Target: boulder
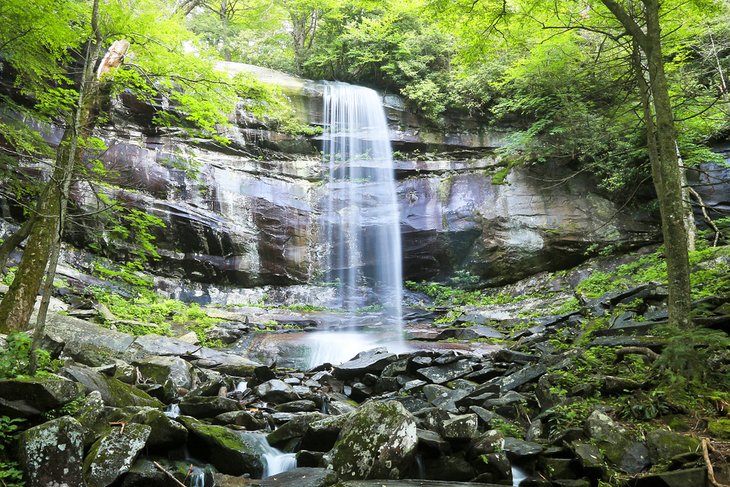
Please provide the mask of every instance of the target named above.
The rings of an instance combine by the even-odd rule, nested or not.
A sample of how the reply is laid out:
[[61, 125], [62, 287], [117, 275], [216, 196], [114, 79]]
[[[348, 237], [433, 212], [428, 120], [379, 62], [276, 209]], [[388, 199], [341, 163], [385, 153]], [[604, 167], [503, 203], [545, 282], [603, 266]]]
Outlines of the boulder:
[[337, 440], [341, 430], [346, 426], [349, 420], [349, 415], [339, 415], [326, 417], [310, 423], [302, 439], [301, 448], [314, 451], [325, 452], [331, 450]]
[[442, 384], [466, 375], [473, 371], [473, 368], [469, 360], [463, 359], [448, 364], [432, 366], [418, 369], [418, 373], [427, 380], [435, 384]]
[[190, 417], [182, 416], [177, 419], [183, 423], [191, 435], [196, 441], [189, 443], [193, 452], [211, 463], [221, 472], [225, 474], [238, 476], [248, 474], [255, 478], [260, 478], [264, 470], [262, 459], [265, 449], [265, 440], [263, 436], [248, 432], [236, 431], [226, 427], [205, 424]]
[[225, 397], [217, 396], [185, 396], [179, 403], [180, 410], [182, 414], [199, 418], [205, 418], [214, 417], [224, 413], [237, 411], [243, 408], [239, 402]]
[[369, 373], [377, 374], [383, 371], [385, 367], [399, 359], [397, 355], [389, 353], [383, 348], [379, 348], [370, 351], [362, 352], [357, 355], [350, 361], [340, 364], [335, 370], [335, 377], [342, 379], [357, 377]]
[[332, 461], [335, 471], [345, 479], [398, 479], [410, 468], [417, 444], [416, 420], [399, 402], [392, 401], [383, 403], [369, 402], [364, 405], [350, 417], [333, 449]]
[[151, 431], [149, 426], [138, 424], [128, 424], [123, 428], [116, 428], [98, 440], [92, 446], [84, 462], [84, 476], [89, 487], [105, 487], [113, 483], [118, 478], [129, 470], [139, 453], [145, 445]]
[[336, 475], [332, 470], [321, 468], [297, 468], [292, 470], [271, 476], [261, 481], [261, 487], [325, 487], [333, 485], [337, 479]]
[[144, 377], [150, 379], [154, 382], [163, 386], [164, 394], [164, 401], [169, 402], [179, 396], [179, 389], [184, 389], [189, 390], [192, 386], [192, 366], [186, 361], [179, 357], [157, 356], [151, 356], [134, 363]]
[[85, 397], [83, 402], [74, 415], [74, 417], [82, 426], [84, 430], [85, 442], [85, 446], [90, 446], [96, 438], [107, 425], [104, 421], [105, 414], [104, 403], [101, 395], [99, 391], [92, 391]]
[[478, 416], [473, 413], [469, 414], [463, 415], [453, 417], [443, 422], [440, 429], [444, 438], [448, 440], [468, 440], [473, 438], [477, 435], [478, 429]]
[[247, 430], [251, 431], [256, 430], [260, 430], [266, 428], [268, 424], [266, 419], [260, 411], [256, 412], [245, 410], [222, 413], [215, 417], [216, 421], [228, 425], [234, 425], [241, 426]]
[[[630, 458], [636, 454], [642, 455], [638, 450], [634, 449], [630, 451], [629, 446], [633, 443], [630, 439], [625, 429], [616, 423], [609, 417], [605, 414], [599, 411], [594, 411], [586, 420], [585, 427], [585, 431], [588, 437], [603, 453], [606, 459], [618, 467], [624, 466], [633, 469], [637, 462]], [[626, 461], [623, 460], [626, 455]]]
[[533, 381], [543, 375], [547, 372], [547, 366], [541, 362], [537, 364], [528, 366], [522, 368], [518, 371], [499, 380], [499, 383], [502, 391], [511, 391], [529, 382]]
[[148, 448], [175, 448], [186, 443], [188, 435], [187, 429], [182, 425], [169, 417], [163, 412], [158, 409], [150, 408], [143, 408], [133, 415], [129, 421], [131, 423], [137, 423], [149, 426], [151, 430], [147, 443]]
[[503, 450], [511, 460], [520, 462], [536, 456], [543, 452], [544, 448], [539, 444], [510, 437], [504, 439]]
[[163, 404], [158, 400], [153, 398], [143, 391], [135, 387], [100, 373], [93, 369], [82, 365], [73, 365], [64, 367], [64, 373], [84, 386], [88, 392], [96, 390], [100, 393], [105, 405], [115, 407], [138, 406], [146, 406], [158, 408], [162, 408]]
[[468, 395], [470, 391], [464, 390], [455, 390], [441, 385], [433, 384], [428, 384], [423, 387], [423, 392], [427, 401], [433, 405], [446, 411], [454, 413], [458, 413], [458, 408], [456, 402], [462, 399]]
[[254, 393], [265, 401], [278, 404], [293, 401], [299, 399], [292, 386], [278, 379], [271, 379], [261, 384], [254, 388]]
[[76, 420], [68, 416], [59, 418], [28, 429], [20, 436], [18, 456], [20, 462], [24, 469], [28, 487], [45, 487], [53, 485], [60, 487], [74, 487], [86, 485], [83, 474], [84, 442], [84, 427]]
[[32, 417], [63, 405], [78, 397], [83, 392], [83, 388], [78, 384], [62, 377], [51, 375], [44, 377], [5, 379], [0, 381], [0, 414], [16, 417]]
[[665, 462], [677, 455], [698, 451], [700, 444], [699, 440], [690, 436], [667, 430], [656, 430], [647, 434], [646, 439], [648, 450], [648, 457], [652, 464]]
[[268, 442], [272, 445], [276, 445], [295, 438], [302, 438], [309, 429], [311, 424], [325, 417], [323, 414], [316, 412], [298, 414], [292, 419], [273, 431], [267, 435]]

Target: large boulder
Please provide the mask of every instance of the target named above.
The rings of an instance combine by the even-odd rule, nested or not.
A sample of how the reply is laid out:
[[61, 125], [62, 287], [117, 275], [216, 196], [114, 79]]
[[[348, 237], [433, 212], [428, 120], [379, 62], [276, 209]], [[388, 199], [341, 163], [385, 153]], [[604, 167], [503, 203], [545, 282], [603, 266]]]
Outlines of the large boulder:
[[151, 356], [134, 363], [144, 377], [150, 379], [154, 382], [163, 386], [164, 396], [164, 401], [169, 402], [179, 396], [180, 389], [189, 390], [192, 386], [193, 382], [192, 377], [192, 366], [186, 361], [179, 357], [161, 356]]
[[85, 485], [83, 473], [84, 447], [84, 429], [80, 423], [71, 417], [65, 416], [28, 429], [20, 436], [18, 457], [24, 469], [28, 487], [45, 487], [53, 485], [59, 487], [77, 487]]
[[238, 431], [222, 426], [208, 425], [189, 417], [181, 416], [178, 420], [182, 422], [196, 441], [191, 443], [191, 450], [214, 465], [219, 471], [225, 474], [238, 476], [248, 474], [255, 478], [260, 478], [264, 470], [262, 459], [265, 449], [265, 438], [261, 435], [248, 432]]
[[398, 402], [392, 401], [383, 403], [373, 402], [367, 403], [351, 416], [347, 424], [343, 429], [333, 449], [332, 461], [335, 471], [346, 479], [397, 479], [402, 477], [410, 467], [413, 460], [418, 440], [415, 418]]
[[64, 368], [64, 373], [85, 387], [88, 392], [97, 391], [101, 394], [102, 399], [107, 406], [117, 407], [134, 406], [147, 406], [157, 408], [162, 408], [163, 404], [140, 389], [112, 377], [109, 377], [97, 371], [92, 368], [80, 365], [72, 365]]
[[25, 378], [20, 378], [0, 380], [0, 413], [14, 417], [29, 417], [38, 415], [67, 403], [81, 395], [83, 388], [78, 384], [62, 377], [52, 375], [47, 377]]
[[121, 428], [112, 429], [109, 433], [101, 437], [91, 448], [84, 462], [84, 473], [88, 487], [105, 487], [112, 484], [118, 478], [129, 470], [140, 452], [145, 445], [151, 431], [150, 426], [130, 423]]
[[151, 429], [147, 444], [148, 448], [175, 448], [186, 443], [188, 435], [187, 429], [181, 424], [175, 421], [163, 412], [158, 409], [152, 408], [142, 408], [134, 414], [130, 420], [131, 423], [137, 423], [149, 426]]

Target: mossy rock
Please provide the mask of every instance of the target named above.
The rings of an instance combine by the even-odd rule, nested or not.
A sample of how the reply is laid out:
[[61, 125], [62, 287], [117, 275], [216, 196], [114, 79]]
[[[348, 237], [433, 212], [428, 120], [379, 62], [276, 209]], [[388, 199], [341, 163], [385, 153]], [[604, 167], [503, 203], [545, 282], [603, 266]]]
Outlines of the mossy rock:
[[128, 424], [123, 428], [115, 428], [106, 435], [100, 438], [91, 448], [84, 462], [84, 474], [88, 487], [105, 487], [111, 484], [119, 477], [127, 472], [131, 467], [139, 453], [144, 447], [151, 431], [149, 426], [138, 424]]
[[400, 403], [392, 401], [383, 403], [371, 402], [364, 405], [350, 417], [333, 449], [333, 465], [336, 472], [346, 479], [397, 479], [402, 477], [411, 466], [417, 444], [416, 424], [415, 419]]
[[193, 454], [197, 454], [211, 463], [221, 472], [225, 474], [238, 476], [248, 474], [255, 478], [259, 478], [263, 475], [264, 466], [261, 460], [265, 451], [265, 440], [263, 436], [248, 432], [237, 431], [223, 426], [209, 425], [187, 416], [181, 416], [177, 419], [185, 426], [196, 441], [190, 444]]
[[147, 443], [148, 447], [153, 448], [173, 448], [185, 444], [188, 437], [188, 431], [183, 425], [170, 418], [158, 409], [152, 408], [143, 408], [131, 418], [130, 422], [135, 423], [144, 424], [151, 427], [151, 431]]
[[682, 434], [667, 430], [656, 430], [647, 434], [647, 445], [651, 462], [655, 464], [669, 461], [672, 458], [678, 455], [699, 451], [700, 441], [696, 438]]
[[708, 431], [712, 437], [717, 439], [724, 440], [730, 440], [730, 419], [722, 419], [718, 419], [710, 420], [708, 426]]
[[102, 374], [93, 369], [84, 366], [74, 365], [65, 368], [67, 374], [80, 383], [90, 392], [95, 390], [99, 391], [105, 404], [112, 407], [141, 406], [146, 406], [158, 408], [165, 406], [159, 401], [138, 388]]

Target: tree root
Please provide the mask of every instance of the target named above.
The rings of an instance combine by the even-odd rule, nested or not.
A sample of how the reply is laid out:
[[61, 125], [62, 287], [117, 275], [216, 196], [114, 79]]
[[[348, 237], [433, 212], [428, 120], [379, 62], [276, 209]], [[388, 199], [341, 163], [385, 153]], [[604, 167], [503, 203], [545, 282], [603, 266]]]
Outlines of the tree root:
[[616, 356], [617, 354], [616, 362], [620, 362], [627, 355], [633, 354], [637, 354], [646, 356], [648, 360], [652, 362], [659, 358], [659, 354], [650, 349], [646, 347], [628, 346], [627, 347], [623, 347], [616, 351]]
[[710, 441], [706, 438], [702, 438], [702, 449], [703, 455], [707, 470], [708, 478], [711, 484], [715, 487], [730, 487], [730, 485], [724, 484], [719, 483], [716, 479], [713, 466], [711, 461], [709, 457], [709, 452], [712, 448]]

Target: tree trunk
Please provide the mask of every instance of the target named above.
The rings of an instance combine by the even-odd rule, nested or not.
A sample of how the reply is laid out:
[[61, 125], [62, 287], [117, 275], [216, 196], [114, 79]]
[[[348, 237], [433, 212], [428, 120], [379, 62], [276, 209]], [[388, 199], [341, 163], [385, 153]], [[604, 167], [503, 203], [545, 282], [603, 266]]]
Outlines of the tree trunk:
[[35, 213], [19, 227], [17, 231], [7, 238], [4, 241], [0, 247], [0, 272], [4, 271], [11, 253], [15, 249], [27, 238], [35, 221], [36, 218]]
[[687, 230], [684, 223], [686, 210], [683, 200], [682, 175], [676, 151], [676, 137], [673, 114], [664, 67], [661, 43], [661, 33], [658, 0], [643, 0], [646, 14], [646, 46], [643, 46], [648, 65], [649, 82], [656, 123], [656, 136], [658, 160], [652, 164], [661, 178], [654, 181], [660, 208], [668, 274], [669, 302], [668, 308], [670, 324], [683, 328], [689, 326], [691, 322], [689, 316], [691, 304]]
[[41, 196], [37, 219], [30, 232], [26, 246], [14, 280], [7, 293], [0, 304], [0, 332], [6, 333], [25, 329], [31, 316], [38, 292], [50, 257], [54, 250], [54, 245], [60, 245], [56, 238], [61, 230], [60, 222], [75, 163], [78, 159], [79, 139], [89, 131], [92, 120], [95, 92], [98, 85], [94, 76], [94, 68], [100, 57], [101, 41], [98, 29], [98, 16], [99, 0], [94, 0], [91, 23], [92, 27], [92, 36], [89, 40], [85, 57], [77, 104], [70, 117], [56, 155], [56, 160], [52, 176]]

